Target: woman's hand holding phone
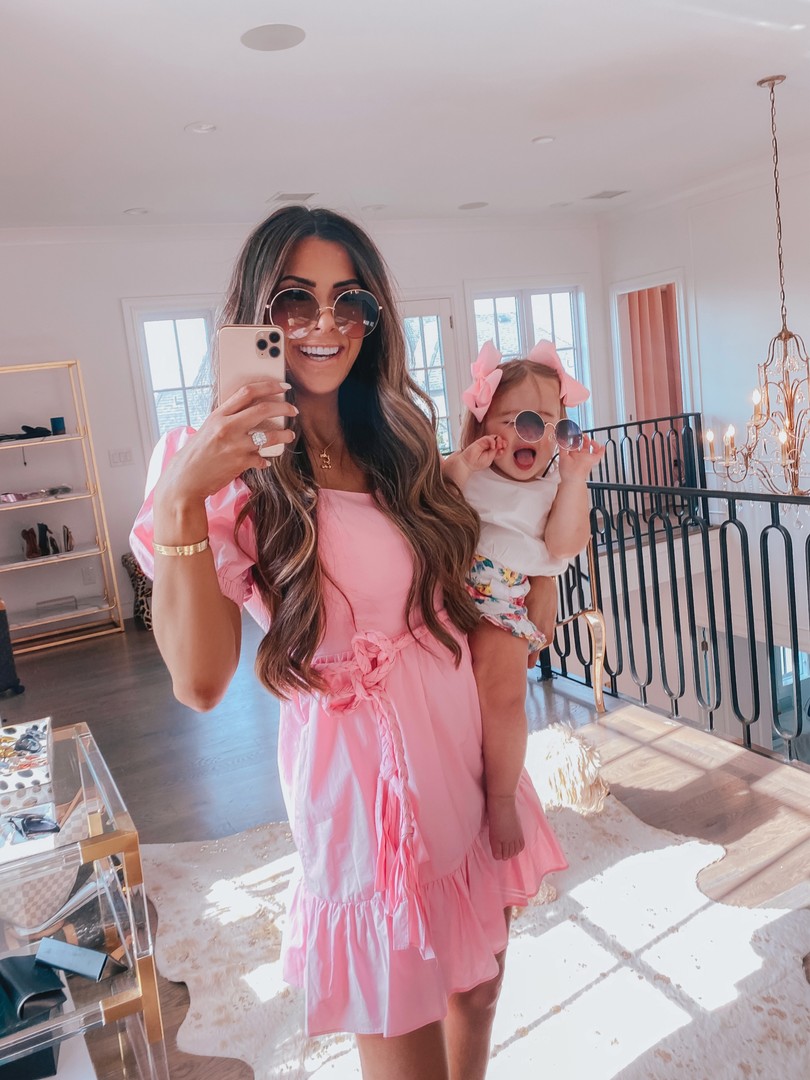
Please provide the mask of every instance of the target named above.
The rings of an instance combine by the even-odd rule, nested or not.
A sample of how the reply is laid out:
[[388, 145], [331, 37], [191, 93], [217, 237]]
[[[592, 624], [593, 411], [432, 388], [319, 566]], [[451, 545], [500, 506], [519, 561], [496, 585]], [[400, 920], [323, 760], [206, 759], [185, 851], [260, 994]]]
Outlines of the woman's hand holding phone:
[[282, 453], [286, 444], [295, 440], [295, 434], [286, 427], [287, 420], [299, 411], [284, 398], [289, 385], [285, 380], [284, 332], [274, 325], [222, 325], [217, 332], [218, 405], [208, 416], [193, 439], [171, 459], [160, 480], [155, 495], [173, 501], [176, 513], [183, 503], [196, 503], [220, 490], [248, 468], [267, 468], [268, 459]]
[[[218, 402], [222, 403], [241, 387], [270, 377], [283, 383], [285, 377], [285, 335], [281, 328], [272, 324], [225, 324], [217, 332], [217, 352]], [[281, 444], [268, 442], [263, 429], [251, 433], [261, 457], [277, 456], [284, 450]], [[268, 420], [270, 427], [284, 428], [284, 418], [279, 417]]]
[[242, 386], [209, 414], [194, 437], [169, 461], [155, 490], [155, 498], [177, 504], [200, 501], [220, 490], [247, 469], [268, 467], [267, 455], [262, 456], [252, 437], [252, 432], [261, 431], [266, 435], [266, 445], [261, 449], [284, 447], [297, 437], [293, 431], [279, 425], [298, 414], [297, 408], [283, 398], [290, 385], [274, 378], [264, 378]]

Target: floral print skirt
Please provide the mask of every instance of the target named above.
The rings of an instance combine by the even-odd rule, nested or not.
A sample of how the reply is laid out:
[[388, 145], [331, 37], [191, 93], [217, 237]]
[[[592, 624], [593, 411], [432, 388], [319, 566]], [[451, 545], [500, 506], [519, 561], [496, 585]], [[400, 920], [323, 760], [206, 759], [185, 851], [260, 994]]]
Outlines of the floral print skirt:
[[545, 637], [528, 616], [525, 599], [530, 589], [529, 576], [513, 570], [484, 555], [477, 554], [467, 577], [467, 588], [482, 616], [513, 635], [527, 640], [530, 652], [543, 649], [548, 643]]

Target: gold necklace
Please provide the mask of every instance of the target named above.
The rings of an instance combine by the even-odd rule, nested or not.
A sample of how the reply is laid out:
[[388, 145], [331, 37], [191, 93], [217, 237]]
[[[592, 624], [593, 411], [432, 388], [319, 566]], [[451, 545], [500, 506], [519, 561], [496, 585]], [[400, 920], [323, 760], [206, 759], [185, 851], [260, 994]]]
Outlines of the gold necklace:
[[322, 450], [318, 454], [320, 461], [320, 468], [324, 470], [332, 470], [332, 461], [328, 451], [337, 439], [335, 438]]

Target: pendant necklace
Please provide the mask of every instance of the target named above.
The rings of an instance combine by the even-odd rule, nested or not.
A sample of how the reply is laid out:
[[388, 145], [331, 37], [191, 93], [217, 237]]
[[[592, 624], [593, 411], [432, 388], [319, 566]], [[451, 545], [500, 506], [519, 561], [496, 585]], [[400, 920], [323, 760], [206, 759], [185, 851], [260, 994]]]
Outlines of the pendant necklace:
[[331, 457], [328, 452], [330, 448], [336, 440], [334, 439], [318, 454], [320, 461], [320, 468], [324, 470], [330, 470], [333, 468]]

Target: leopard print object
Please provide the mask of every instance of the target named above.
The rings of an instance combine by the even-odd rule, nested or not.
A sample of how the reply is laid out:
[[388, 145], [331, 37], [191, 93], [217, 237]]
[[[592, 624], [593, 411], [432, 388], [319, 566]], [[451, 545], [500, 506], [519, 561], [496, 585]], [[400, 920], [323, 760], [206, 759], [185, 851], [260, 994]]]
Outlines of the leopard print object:
[[125, 553], [122, 557], [121, 561], [129, 576], [134, 590], [134, 617], [147, 631], [152, 629], [151, 599], [152, 591], [152, 582], [142, 571], [133, 554]]

